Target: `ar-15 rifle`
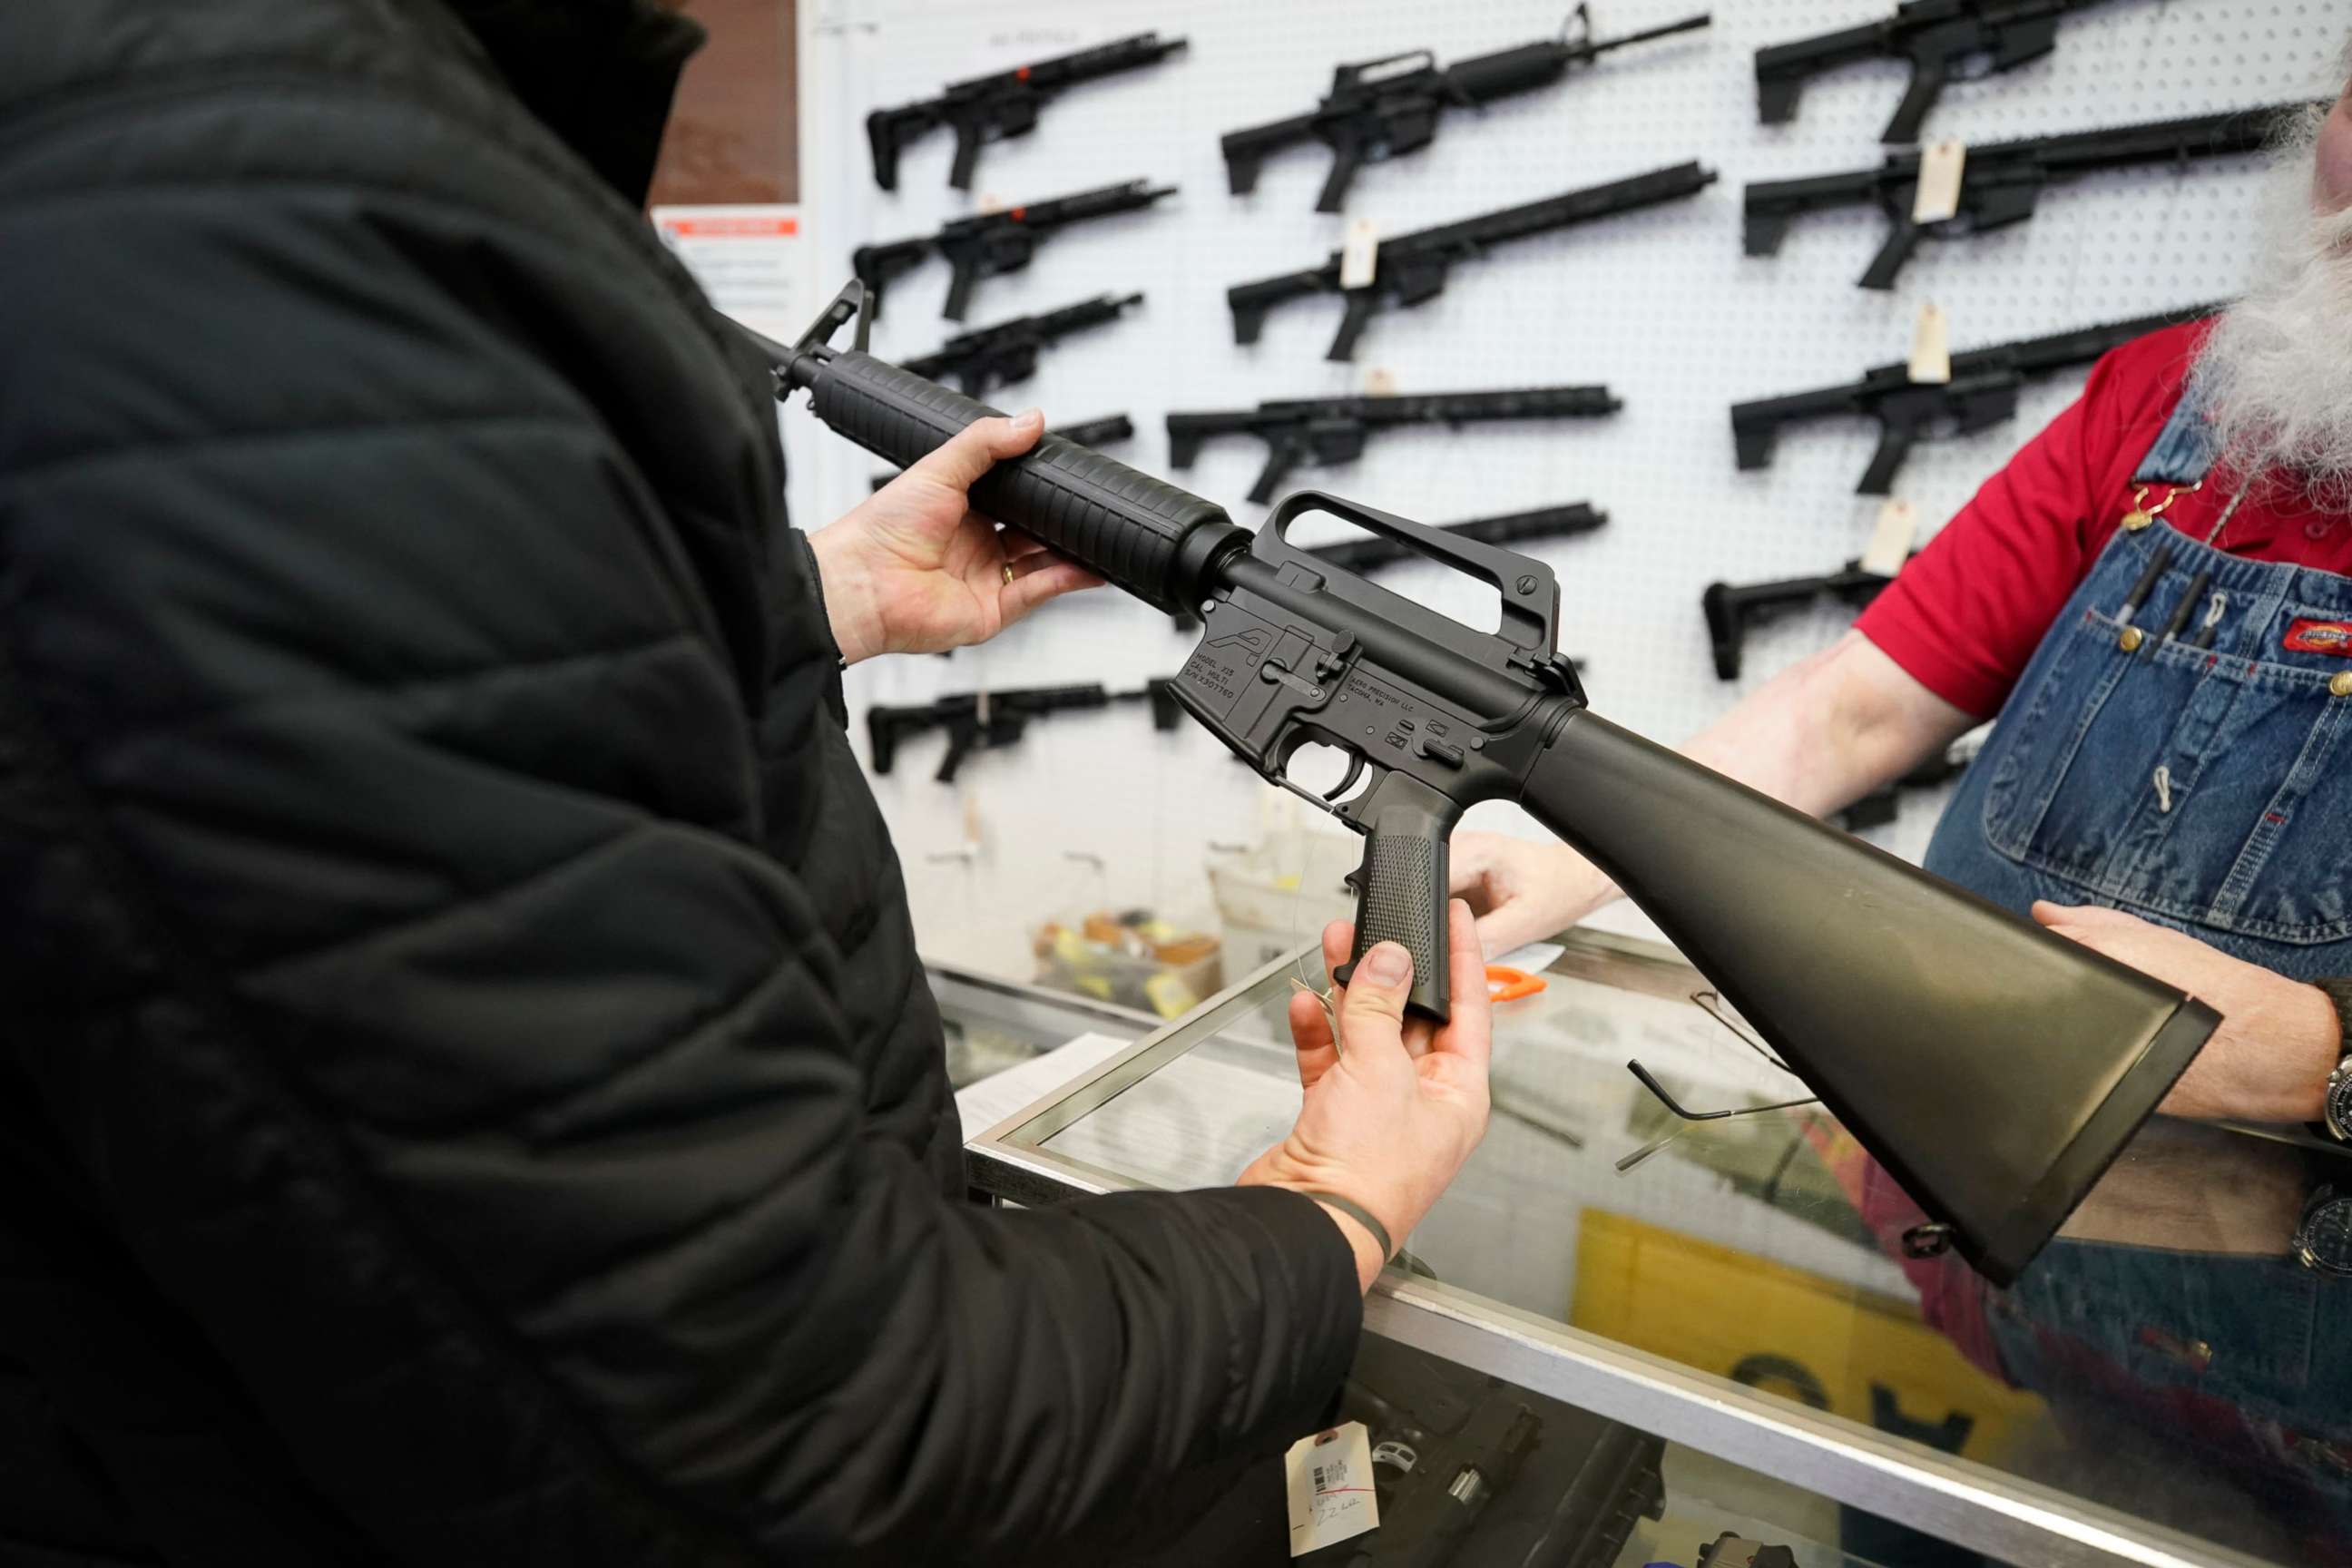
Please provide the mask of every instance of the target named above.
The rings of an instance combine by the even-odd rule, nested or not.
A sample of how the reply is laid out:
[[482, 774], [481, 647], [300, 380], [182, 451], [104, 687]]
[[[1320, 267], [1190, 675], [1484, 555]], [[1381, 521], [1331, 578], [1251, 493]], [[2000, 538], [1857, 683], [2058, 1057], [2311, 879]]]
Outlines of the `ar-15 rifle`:
[[1760, 118], [1764, 123], [1783, 123], [1794, 119], [1803, 86], [1811, 76], [1857, 61], [1883, 58], [1908, 59], [1912, 72], [1908, 87], [1881, 138], [1884, 143], [1917, 142], [1921, 126], [1958, 63], [1973, 58], [1984, 62], [1979, 75], [2005, 72], [2053, 52], [2060, 18], [2105, 0], [1906, 0], [1892, 16], [1864, 26], [1758, 50], [1755, 60]]
[[1865, 289], [1889, 290], [1923, 237], [1970, 236], [2031, 219], [2045, 185], [2101, 170], [2259, 152], [2280, 117], [2302, 106], [2286, 104], [2164, 121], [1968, 147], [1957, 216], [1922, 223], [1914, 218], [1923, 154], [1915, 151], [1887, 155], [1882, 167], [1847, 174], [1750, 184], [1746, 190], [1744, 241], [1748, 256], [1775, 254], [1792, 220], [1801, 213], [1875, 203], [1885, 211], [1894, 227], [1859, 282]]
[[869, 112], [866, 126], [877, 184], [885, 190], [896, 190], [898, 154], [905, 143], [944, 123], [952, 127], [957, 140], [948, 184], [958, 191], [970, 189], [979, 151], [984, 142], [1025, 135], [1035, 128], [1043, 104], [1071, 86], [1154, 64], [1186, 47], [1185, 39], [1160, 40], [1156, 33], [1147, 32], [992, 75], [950, 84], [939, 99]]
[[2169, 326], [2208, 317], [2226, 307], [2208, 303], [2174, 311], [1952, 354], [1948, 382], [1914, 382], [1907, 362], [1871, 368], [1857, 383], [1735, 405], [1730, 411], [1738, 468], [1750, 471], [1769, 465], [1780, 428], [1789, 424], [1843, 414], [1874, 417], [1881, 426], [1880, 441], [1858, 486], [1858, 494], [1883, 496], [1891, 493], [1894, 479], [1915, 444], [1936, 434], [1969, 435], [2013, 417], [2026, 380], [2091, 363], [2123, 343]]
[[972, 692], [941, 697], [929, 703], [908, 706], [875, 705], [866, 710], [871, 767], [877, 776], [891, 773], [899, 742], [910, 735], [942, 727], [950, 736], [947, 749], [934, 777], [940, 783], [953, 783], [964, 761], [973, 751], [1003, 749], [1019, 743], [1030, 721], [1055, 712], [1099, 710], [1117, 703], [1149, 701], [1155, 730], [1175, 730], [1181, 713], [1171, 678], [1159, 678], [1136, 691], [1112, 692], [1098, 683]]
[[983, 396], [993, 385], [1021, 382], [1034, 373], [1039, 353], [1070, 333], [1116, 321], [1126, 308], [1142, 302], [1142, 293], [1121, 297], [1106, 294], [1048, 312], [1013, 319], [957, 335], [934, 353], [906, 361], [904, 368], [934, 380], [953, 376], [970, 396]]
[[1269, 401], [1252, 410], [1170, 414], [1167, 418], [1171, 466], [1190, 468], [1203, 440], [1217, 435], [1257, 436], [1268, 443], [1268, 460], [1247, 496], [1252, 501], [1266, 501], [1292, 468], [1306, 461], [1328, 466], [1360, 458], [1370, 435], [1377, 429], [1406, 425], [1440, 423], [1454, 426], [1475, 422], [1601, 416], [1623, 406], [1603, 385], [1391, 395], [1363, 395]]
[[[1624, 889], [1931, 1216], [1905, 1236], [1916, 1256], [1955, 1245], [1995, 1283], [2006, 1283], [2038, 1251], [2219, 1025], [2217, 1013], [2175, 988], [2058, 936], [1594, 715], [1557, 642], [1560, 589], [1545, 563], [1325, 495], [1294, 494], [1255, 535], [1210, 501], [1051, 437], [974, 482], [970, 501], [1167, 614], [1184, 603], [1203, 605], [1203, 638], [1175, 680], [1181, 706], [1271, 782], [1295, 790], [1369, 839], [1356, 885], [1355, 961], [1374, 942], [1398, 941], [1412, 957], [1409, 1007], [1422, 1017], [1449, 1016], [1448, 838], [1466, 807], [1487, 799], [1516, 800]], [[853, 283], [794, 345], [769, 344], [780, 395], [805, 388], [819, 419], [891, 461], [909, 463], [995, 410], [828, 339], [857, 311]], [[1498, 630], [1482, 633], [1310, 555], [1286, 538], [1292, 520], [1314, 510], [1413, 546], [1495, 586], [1502, 603]], [[1353, 763], [1340, 784], [1318, 796], [1287, 778], [1288, 762], [1310, 742], [1344, 749]]]
[[1043, 239], [1074, 224], [1142, 208], [1175, 193], [1176, 186], [1152, 188], [1148, 181], [1139, 180], [951, 221], [935, 235], [858, 247], [853, 253], [853, 269], [875, 303], [873, 314], [878, 318], [878, 301], [888, 282], [935, 251], [949, 260], [953, 275], [942, 314], [960, 322], [966, 314], [972, 287], [978, 279], [1025, 269]]
[[1327, 356], [1331, 361], [1347, 361], [1374, 312], [1388, 304], [1416, 306], [1442, 293], [1452, 263], [1481, 256], [1489, 247], [1692, 196], [1717, 180], [1716, 173], [1694, 162], [1382, 240], [1378, 245], [1371, 282], [1360, 288], [1342, 288], [1342, 253], [1336, 252], [1320, 267], [1234, 286], [1227, 291], [1238, 344], [1257, 342], [1265, 314], [1277, 304], [1322, 293], [1340, 292], [1346, 301], [1341, 324]]
[[[1048, 432], [1077, 447], [1097, 447], [1108, 443], [1131, 439], [1135, 431], [1129, 415], [1120, 413], [1052, 429]], [[896, 471], [872, 476], [871, 489], [879, 490], [898, 477]]]
[[1712, 18], [1705, 13], [1615, 39], [1594, 41], [1588, 7], [1580, 3], [1572, 16], [1581, 36], [1543, 40], [1463, 60], [1441, 70], [1430, 50], [1422, 49], [1336, 68], [1329, 92], [1313, 112], [1227, 133], [1221, 142], [1233, 195], [1253, 192], [1264, 161], [1271, 153], [1318, 140], [1333, 150], [1333, 165], [1315, 205], [1317, 212], [1338, 213], [1360, 164], [1419, 150], [1432, 142], [1446, 107], [1472, 108], [1560, 81], [1572, 66], [1591, 66], [1603, 52], [1706, 26]]
[[1833, 574], [1738, 586], [1721, 582], [1711, 583], [1703, 592], [1702, 604], [1718, 679], [1728, 681], [1738, 679], [1742, 667], [1745, 634], [1750, 627], [1826, 595], [1859, 608], [1867, 605], [1894, 580], [1889, 575], [1866, 570], [1854, 559]]

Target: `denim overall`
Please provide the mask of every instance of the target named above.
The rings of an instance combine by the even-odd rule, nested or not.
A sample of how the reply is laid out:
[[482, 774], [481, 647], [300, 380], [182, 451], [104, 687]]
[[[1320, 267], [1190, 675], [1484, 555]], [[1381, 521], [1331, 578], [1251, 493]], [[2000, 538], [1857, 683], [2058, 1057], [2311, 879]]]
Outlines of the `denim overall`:
[[[2352, 619], [2352, 578], [2292, 564], [2240, 560], [2173, 531], [2162, 521], [2115, 535], [2035, 653], [1936, 831], [1925, 865], [1933, 871], [2022, 913], [2034, 899], [2117, 907], [2296, 979], [2352, 973], [2352, 696], [2330, 690], [2352, 658], [2282, 647], [2295, 621]], [[2352, 1537], [2352, 1282], [2317, 1275], [2284, 1257], [2218, 1257], [2060, 1239], [1989, 1307], [1989, 1322], [2011, 1378], [2042, 1394], [2081, 1445], [2101, 1429], [2148, 1431], [2334, 1550]], [[2184, 487], [2200, 481], [2217, 459], [2192, 394], [2141, 463], [2136, 482]], [[2157, 550], [2168, 544], [2172, 558], [2128, 621], [2141, 629], [2140, 647], [2128, 652], [2118, 615]], [[2210, 578], [2176, 637], [2161, 636], [2199, 573]], [[2191, 647], [2213, 616], [2210, 650]], [[2171, 1459], [2147, 1478], [2159, 1491]]]
[[[2237, 558], [2175, 531], [2161, 520], [2137, 531], [2118, 530], [2039, 647], [1940, 821], [1925, 862], [1928, 869], [2021, 913], [2036, 899], [2113, 906], [2193, 935], [2223, 952], [2297, 979], [2352, 974], [2352, 696], [2330, 689], [2352, 669], [2352, 657], [2282, 647], [2294, 622], [2352, 620], [2352, 578], [2319, 570]], [[2194, 396], [2186, 396], [2142, 464], [2135, 482], [2183, 487], [2203, 479], [2216, 458]], [[2156, 552], [2168, 545], [2172, 558], [2130, 618], [2141, 645], [2129, 652], [2118, 615]], [[2160, 637], [2200, 573], [2210, 577], [2178, 637]], [[2191, 647], [2212, 619], [2210, 651]]]

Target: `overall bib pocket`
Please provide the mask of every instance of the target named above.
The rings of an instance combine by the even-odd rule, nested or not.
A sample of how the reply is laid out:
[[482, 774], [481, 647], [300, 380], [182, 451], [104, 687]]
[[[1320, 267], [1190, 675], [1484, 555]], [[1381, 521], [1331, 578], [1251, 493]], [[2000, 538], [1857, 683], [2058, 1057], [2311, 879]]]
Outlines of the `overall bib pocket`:
[[[2004, 716], [1981, 812], [1985, 838], [2001, 856], [2077, 887], [2093, 899], [2184, 924], [2301, 946], [2352, 938], [2352, 792], [2338, 776], [2352, 761], [2352, 680], [2340, 680], [2352, 660], [2287, 653], [2254, 658], [2200, 650], [2179, 639], [2134, 647], [2116, 616], [2078, 605], [2015, 716]], [[2270, 598], [2236, 646], [2270, 652], [2308, 607]]]

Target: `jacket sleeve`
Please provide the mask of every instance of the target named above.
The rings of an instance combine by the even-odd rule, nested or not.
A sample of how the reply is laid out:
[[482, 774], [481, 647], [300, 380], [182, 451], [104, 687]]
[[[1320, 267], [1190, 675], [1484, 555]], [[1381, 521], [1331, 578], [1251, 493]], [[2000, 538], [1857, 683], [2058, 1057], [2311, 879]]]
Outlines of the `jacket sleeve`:
[[1351, 1360], [1360, 1310], [1345, 1242], [1307, 1199], [1265, 1190], [1114, 1197], [1047, 1213], [996, 1214], [950, 1203], [899, 1141], [872, 1134], [845, 1023], [845, 970], [820, 916], [829, 896], [754, 847], [764, 808], [750, 736], [798, 690], [815, 726], [822, 682], [742, 679], [795, 647], [788, 628], [762, 647], [708, 563], [742, 562], [772, 605], [805, 592], [743, 521], [764, 472], [709, 474], [726, 448], [656, 407], [671, 361], [718, 351], [687, 310], [644, 298], [645, 257], [551, 239], [417, 195], [286, 187], [75, 197], [46, 214], [39, 245], [11, 244], [0, 309], [0, 541], [10, 780], [47, 799], [40, 841], [6, 859], [27, 941], [5, 963], [10, 990], [59, 1026], [18, 1043], [45, 1109], [134, 1256], [198, 1326], [320, 1489], [409, 1560], [472, 1561], [490, 1520], [527, 1519], [549, 1562], [926, 1561], [1024, 1553], [1104, 1526], [1172, 1475], [1240, 1449], [1271, 1453], [1312, 1425]]

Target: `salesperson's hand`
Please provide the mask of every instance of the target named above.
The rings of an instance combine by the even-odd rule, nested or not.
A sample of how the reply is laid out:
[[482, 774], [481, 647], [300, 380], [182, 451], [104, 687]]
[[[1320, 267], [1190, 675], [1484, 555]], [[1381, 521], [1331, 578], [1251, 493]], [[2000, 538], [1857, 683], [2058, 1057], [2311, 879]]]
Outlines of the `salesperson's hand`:
[[1618, 890], [1591, 863], [1564, 844], [1476, 831], [1458, 831], [1450, 839], [1450, 891], [1466, 900], [1476, 918], [1475, 929], [1487, 956], [1496, 957], [1531, 942], [1548, 939], [1618, 896]]
[[2179, 1117], [2239, 1119], [2263, 1121], [2305, 1121], [2320, 1120], [2326, 1080], [2346, 1048], [2340, 1021], [2326, 993], [2229, 955], [2191, 937], [2116, 910], [2036, 901], [2031, 913], [2041, 925], [2185, 991], [2222, 1014], [2223, 1021], [2158, 1109]]
[[1024, 535], [1007, 531], [969, 509], [968, 489], [997, 461], [1025, 454], [1043, 433], [1043, 416], [1032, 408], [1011, 418], [989, 417], [968, 426], [839, 520], [809, 537], [817, 557], [826, 613], [845, 660], [852, 664], [883, 652], [938, 652], [985, 641], [1053, 597], [1101, 584], [1100, 578]]
[[[1266, 1184], [1341, 1195], [1370, 1212], [1401, 1247], [1481, 1141], [1487, 1122], [1490, 1014], [1484, 964], [1469, 908], [1456, 900], [1449, 904], [1452, 1020], [1443, 1027], [1402, 1016], [1412, 977], [1410, 955], [1398, 943], [1381, 942], [1370, 949], [1339, 998], [1339, 1039], [1315, 996], [1294, 994], [1289, 1016], [1305, 1095], [1291, 1133], [1243, 1173], [1238, 1184]], [[1360, 1282], [1367, 1289], [1385, 1262], [1369, 1232], [1343, 1211], [1326, 1205], [1357, 1253]], [[1328, 925], [1322, 935], [1327, 966], [1335, 968], [1348, 961], [1354, 929], [1344, 920]]]

